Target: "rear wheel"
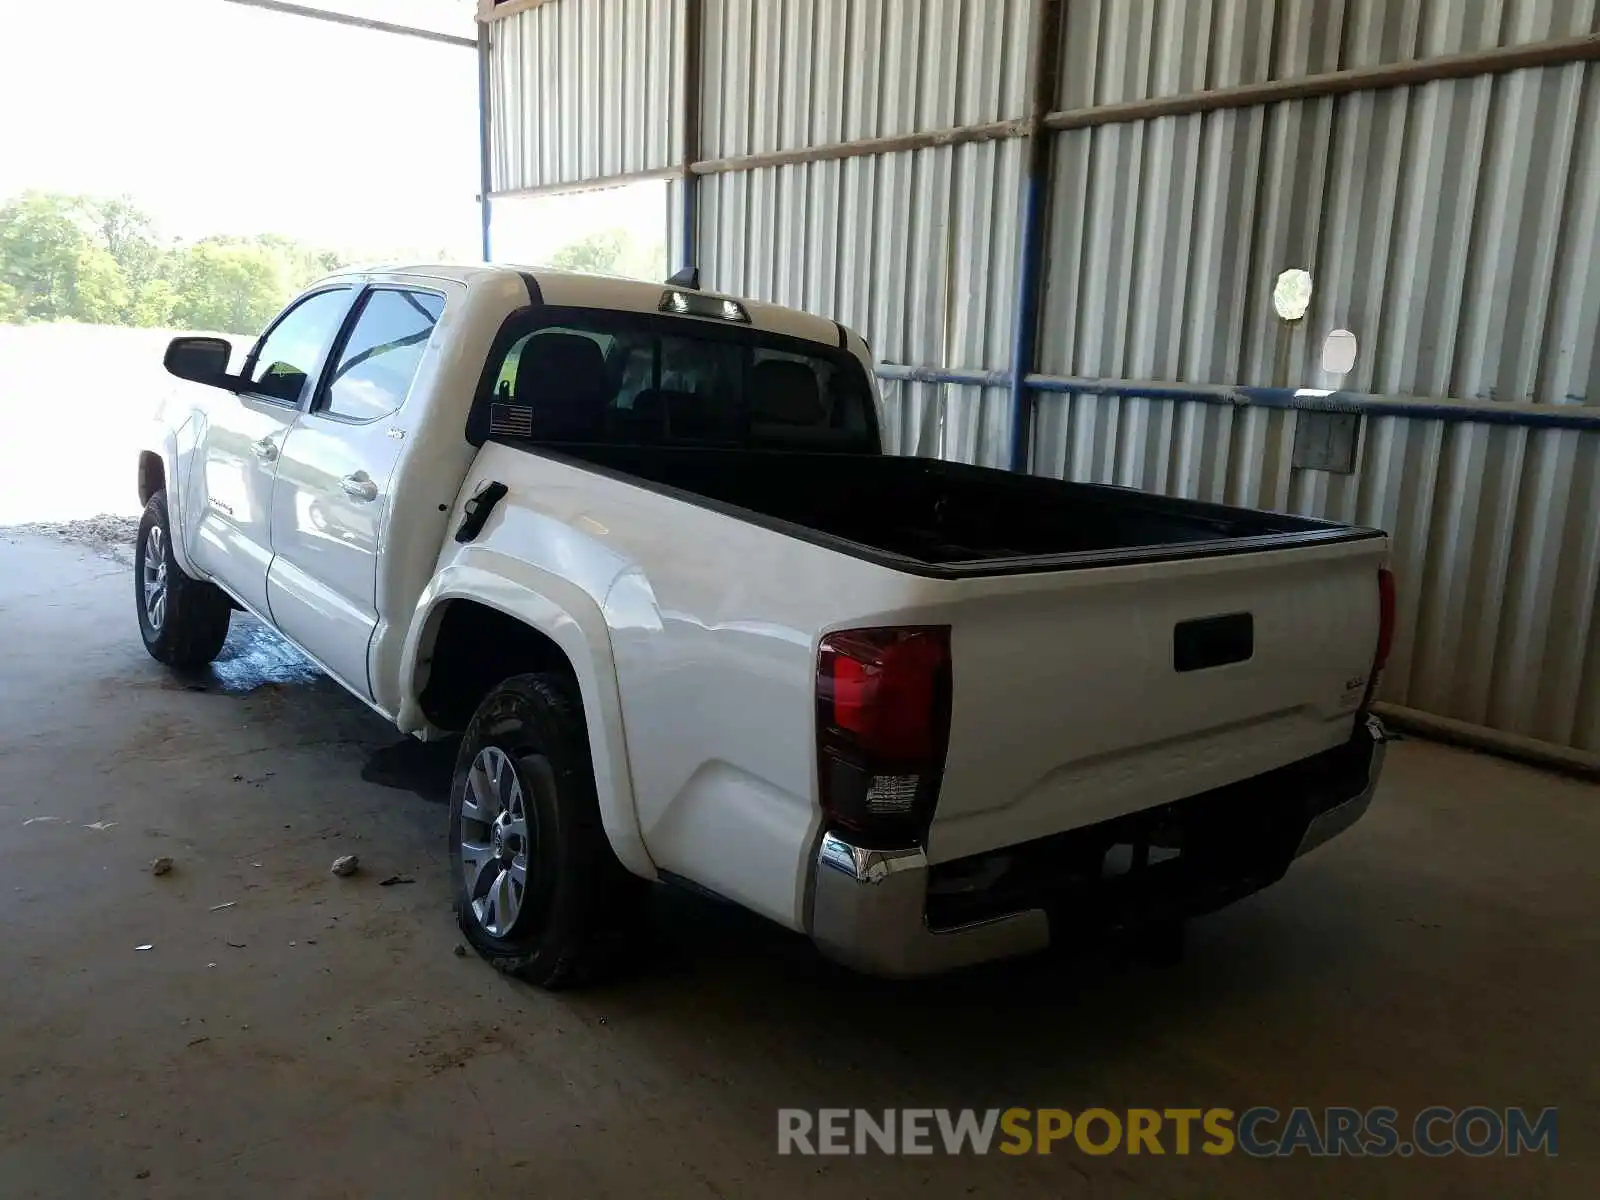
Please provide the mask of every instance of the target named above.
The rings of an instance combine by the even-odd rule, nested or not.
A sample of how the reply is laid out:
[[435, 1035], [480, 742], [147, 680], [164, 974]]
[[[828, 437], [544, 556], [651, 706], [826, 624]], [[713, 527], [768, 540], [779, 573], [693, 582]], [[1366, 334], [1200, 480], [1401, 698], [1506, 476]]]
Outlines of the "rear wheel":
[[170, 521], [164, 490], [150, 497], [140, 523], [135, 554], [135, 594], [141, 634], [146, 650], [161, 663], [182, 669], [203, 666], [215, 659], [227, 637], [232, 605], [227, 595], [214, 585], [187, 575], [173, 557]]
[[611, 973], [626, 961], [639, 923], [645, 884], [618, 863], [601, 824], [583, 716], [568, 681], [557, 675], [533, 674], [506, 679], [481, 703], [463, 738], [452, 785], [450, 839], [455, 875], [455, 905], [460, 928], [476, 949], [498, 968], [551, 990], [578, 985]]

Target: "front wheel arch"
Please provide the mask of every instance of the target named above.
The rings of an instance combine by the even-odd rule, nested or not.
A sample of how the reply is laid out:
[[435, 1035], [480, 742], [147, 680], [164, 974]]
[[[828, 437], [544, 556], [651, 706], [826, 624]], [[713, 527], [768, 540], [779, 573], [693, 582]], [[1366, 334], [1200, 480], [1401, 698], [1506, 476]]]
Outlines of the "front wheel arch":
[[140, 505], [147, 505], [154, 494], [168, 490], [165, 475], [165, 466], [161, 456], [151, 451], [141, 451], [138, 462], [137, 487]]
[[135, 547], [133, 581], [140, 635], [148, 653], [159, 662], [180, 669], [193, 669], [211, 662], [221, 650], [228, 632], [232, 608], [230, 598], [213, 584], [188, 575], [174, 555], [172, 528], [165, 491], [153, 493], [141, 518]]

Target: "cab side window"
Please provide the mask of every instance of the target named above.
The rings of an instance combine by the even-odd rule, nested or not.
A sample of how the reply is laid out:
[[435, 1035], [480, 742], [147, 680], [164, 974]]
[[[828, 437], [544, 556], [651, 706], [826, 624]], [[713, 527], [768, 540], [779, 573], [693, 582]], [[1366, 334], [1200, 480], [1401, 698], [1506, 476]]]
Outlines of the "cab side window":
[[339, 354], [337, 365], [329, 376], [323, 409], [330, 415], [357, 422], [372, 421], [395, 412], [404, 403], [433, 330], [443, 310], [445, 299], [433, 293], [382, 288], [368, 292], [354, 325]]
[[255, 392], [287, 404], [298, 404], [304, 393], [308, 379], [340, 326], [349, 302], [348, 289], [334, 289], [311, 294], [286, 312], [259, 344], [249, 368], [249, 378]]

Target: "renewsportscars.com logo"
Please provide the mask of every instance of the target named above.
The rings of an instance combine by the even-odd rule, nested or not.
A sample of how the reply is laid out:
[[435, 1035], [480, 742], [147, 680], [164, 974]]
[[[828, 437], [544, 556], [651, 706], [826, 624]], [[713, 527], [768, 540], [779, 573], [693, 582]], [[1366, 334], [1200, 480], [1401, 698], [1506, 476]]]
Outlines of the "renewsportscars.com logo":
[[778, 1109], [778, 1152], [782, 1155], [896, 1155], [1049, 1154], [1058, 1149], [1093, 1155], [1229, 1155], [1241, 1152], [1252, 1157], [1288, 1157], [1302, 1152], [1312, 1157], [1423, 1157], [1558, 1154], [1557, 1109], [1465, 1107], [1428, 1106], [1405, 1120], [1396, 1108], [1296, 1107], [1285, 1113], [1264, 1105], [1237, 1112], [1229, 1108], [1035, 1109]]

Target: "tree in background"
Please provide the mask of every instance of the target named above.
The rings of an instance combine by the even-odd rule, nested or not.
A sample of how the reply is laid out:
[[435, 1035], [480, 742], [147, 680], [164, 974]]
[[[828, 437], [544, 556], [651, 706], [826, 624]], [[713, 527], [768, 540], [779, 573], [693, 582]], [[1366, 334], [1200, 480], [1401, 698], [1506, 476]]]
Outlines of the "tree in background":
[[151, 327], [171, 324], [175, 295], [170, 276], [178, 252], [162, 245], [151, 218], [125, 197], [103, 200], [80, 199], [77, 204], [92, 239], [102, 246], [121, 271], [127, 291], [122, 310], [114, 323]]
[[151, 218], [126, 197], [109, 199], [29, 192], [0, 207], [0, 322], [58, 321], [199, 329], [245, 334], [258, 332], [305, 284], [342, 266], [345, 256], [268, 233], [251, 237], [212, 237], [187, 245], [162, 241]]
[[74, 198], [27, 193], [0, 210], [0, 283], [12, 298], [8, 303], [26, 319], [115, 322], [126, 300], [126, 284], [114, 259], [85, 233], [83, 203]]
[[283, 306], [296, 288], [286, 276], [285, 264], [269, 248], [244, 241], [217, 238], [200, 240], [184, 254], [173, 279], [174, 299], [172, 318], [176, 327], [238, 333], [259, 332]]
[[558, 270], [597, 274], [612, 274], [644, 279], [660, 279], [665, 273], [665, 247], [660, 243], [642, 244], [625, 229], [612, 229], [593, 233], [559, 248], [550, 255], [549, 266]]

